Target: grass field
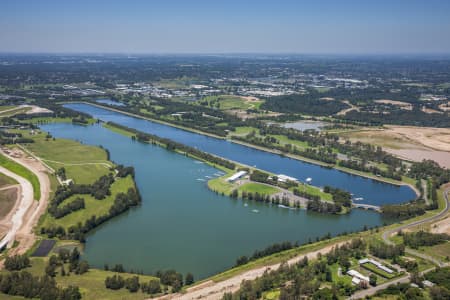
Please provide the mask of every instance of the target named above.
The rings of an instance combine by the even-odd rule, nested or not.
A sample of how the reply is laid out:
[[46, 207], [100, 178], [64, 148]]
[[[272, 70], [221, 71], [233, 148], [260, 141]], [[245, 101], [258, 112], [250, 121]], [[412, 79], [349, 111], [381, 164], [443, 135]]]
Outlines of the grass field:
[[279, 188], [271, 187], [266, 185], [250, 182], [252, 183], [247, 183], [239, 187], [238, 190], [241, 194], [244, 191], [254, 193], [258, 193], [264, 195], [271, 195], [280, 192]]
[[211, 107], [216, 107], [222, 110], [245, 110], [253, 108], [257, 110], [262, 103], [262, 101], [249, 101], [241, 97], [229, 95], [221, 95], [219, 96], [210, 96], [206, 97], [201, 101], [207, 101]]
[[[323, 192], [320, 188], [307, 184], [300, 184], [299, 187], [296, 187], [298, 190], [307, 192], [308, 194], [315, 195], [319, 196], [322, 200], [331, 202], [332, 200], [332, 195], [328, 193]], [[293, 188], [289, 189], [292, 190], [293, 190]]]
[[391, 279], [396, 277], [399, 274], [395, 273], [390, 274], [385, 271], [378, 268], [374, 265], [371, 263], [367, 263], [360, 265], [364, 268], [370, 271], [387, 279]]
[[17, 190], [16, 188], [13, 188], [9, 189], [0, 191], [0, 218], [4, 218], [11, 210], [13, 208], [17, 198]]
[[75, 198], [80, 197], [85, 199], [85, 208], [71, 213], [59, 219], [55, 219], [50, 214], [46, 214], [45, 218], [41, 225], [42, 226], [47, 228], [53, 226], [61, 226], [67, 229], [68, 228], [73, 225], [77, 225], [78, 222], [83, 223], [93, 215], [99, 216], [107, 214], [114, 201], [116, 195], [120, 192], [126, 192], [130, 188], [134, 188], [134, 182], [131, 176], [127, 176], [129, 177], [117, 179], [111, 186], [111, 195], [102, 200], [97, 200], [89, 195], [74, 195], [67, 199], [59, 205], [64, 205], [74, 200]]
[[0, 188], [8, 185], [17, 184], [17, 181], [12, 178], [9, 177], [1, 173], [0, 174]]
[[0, 106], [0, 112], [7, 110], [13, 109], [15, 106]]
[[92, 183], [100, 177], [108, 173], [109, 169], [112, 165], [107, 159], [107, 155], [105, 150], [98, 147], [91, 146], [82, 144], [73, 140], [61, 139], [46, 139], [46, 133], [40, 133], [36, 135], [23, 134], [24, 136], [32, 138], [35, 142], [30, 144], [25, 145], [26, 149], [30, 151], [43, 160], [47, 164], [55, 170], [64, 167], [66, 171], [66, 177], [72, 179], [76, 183]]
[[37, 201], [38, 200], [40, 199], [40, 186], [39, 181], [36, 175], [34, 174], [29, 170], [23, 166], [15, 162], [1, 154], [0, 155], [0, 165], [18, 175], [26, 179], [32, 184], [33, 188], [34, 197]]
[[[58, 273], [55, 278], [58, 285], [64, 287], [71, 285], [79, 286], [84, 300], [85, 299], [142, 299], [149, 298], [150, 295], [144, 294], [140, 291], [136, 293], [131, 293], [124, 288], [117, 290], [106, 289], [104, 281], [105, 282], [106, 277], [115, 275], [115, 272], [101, 270], [95, 269], [91, 269], [86, 273], [82, 275], [78, 275], [71, 273], [70, 276], [62, 276], [59, 274], [60, 268], [56, 268]], [[45, 268], [48, 258], [31, 258], [31, 262], [32, 266], [26, 269], [29, 272], [36, 276], [42, 276], [45, 272]], [[157, 279], [156, 277], [145, 275], [138, 275], [140, 283]], [[119, 274], [125, 279], [137, 275], [126, 273]], [[65, 264], [66, 273], [69, 268], [68, 264]], [[14, 299], [6, 297], [5, 299]], [[25, 299], [20, 297], [16, 299]]]
[[448, 240], [447, 242], [433, 246], [429, 247], [421, 247], [420, 251], [421, 250], [428, 254], [433, 255], [431, 256], [437, 257], [441, 259], [448, 260], [450, 259], [450, 243]]

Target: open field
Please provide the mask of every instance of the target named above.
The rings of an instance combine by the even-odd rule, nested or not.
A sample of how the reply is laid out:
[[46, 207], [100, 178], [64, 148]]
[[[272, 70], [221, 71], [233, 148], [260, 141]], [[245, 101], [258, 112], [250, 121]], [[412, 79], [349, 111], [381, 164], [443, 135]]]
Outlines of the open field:
[[448, 168], [450, 167], [450, 129], [444, 128], [410, 127], [412, 126], [385, 126], [385, 129], [363, 129], [359, 131], [347, 132], [341, 133], [340, 135], [353, 141], [359, 141], [376, 145], [381, 146], [388, 152], [408, 160], [415, 161], [420, 161], [424, 159], [432, 159], [436, 161], [441, 165]]
[[394, 100], [381, 99], [379, 100], [374, 100], [375, 103], [384, 104], [386, 104], [400, 107], [401, 109], [408, 110], [412, 110], [413, 108], [412, 104], [411, 104], [407, 102], [398, 101]]
[[0, 106], [0, 113], [6, 110], [10, 110], [15, 108], [15, 106]]
[[0, 190], [0, 219], [2, 219], [10, 213], [16, 202], [18, 194], [18, 188], [14, 187], [4, 190]]
[[202, 101], [207, 101], [210, 106], [218, 108], [222, 110], [241, 110], [254, 109], [258, 109], [263, 102], [263, 101], [258, 99], [254, 97], [244, 97], [229, 95], [222, 95], [220, 96], [210, 96], [203, 99]]
[[0, 188], [10, 185], [17, 184], [17, 181], [16, 181], [12, 178], [5, 175], [1, 173], [0, 174]]
[[[55, 277], [57, 284], [64, 287], [71, 285], [79, 286], [83, 299], [116, 299], [120, 300], [124, 299], [129, 300], [150, 298], [150, 295], [144, 294], [140, 291], [136, 293], [131, 293], [124, 288], [117, 290], [105, 289], [105, 278], [117, 274], [116, 272], [94, 269], [90, 269], [86, 274], [78, 275], [72, 273], [68, 276], [62, 276], [59, 273], [60, 268], [57, 268], [57, 274]], [[31, 267], [24, 269], [35, 276], [42, 276], [45, 272], [45, 267], [49, 258], [31, 258]], [[151, 280], [159, 280], [155, 277], [146, 275], [139, 275], [127, 273], [123, 273], [119, 274], [125, 279], [135, 276], [138, 276], [140, 282], [147, 282]], [[69, 264], [65, 264], [66, 273], [69, 268]], [[8, 297], [2, 299], [15, 299]], [[4, 295], [0, 293], [0, 299]], [[21, 297], [17, 297], [17, 299], [25, 299]]]
[[98, 147], [84, 145], [76, 141], [63, 139], [46, 139], [46, 133], [39, 133], [35, 135], [23, 134], [36, 142], [24, 146], [28, 150], [32, 152], [48, 165], [55, 170], [64, 167], [67, 178], [73, 179], [74, 183], [92, 183], [100, 177], [107, 174], [112, 165], [107, 159], [107, 155], [105, 150]]
[[269, 186], [251, 182], [252, 183], [246, 183], [242, 185], [238, 188], [239, 193], [240, 192], [244, 191], [254, 193], [258, 193], [262, 195], [271, 195], [276, 193], [280, 191], [280, 190], [274, 187]]

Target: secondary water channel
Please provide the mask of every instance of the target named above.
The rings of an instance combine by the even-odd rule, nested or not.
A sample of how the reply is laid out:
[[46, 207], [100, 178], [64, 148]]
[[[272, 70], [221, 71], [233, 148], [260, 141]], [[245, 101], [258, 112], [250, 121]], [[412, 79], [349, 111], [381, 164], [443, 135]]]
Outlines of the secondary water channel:
[[[143, 199], [142, 205], [109, 221], [89, 234], [83, 256], [90, 264], [101, 268], [106, 262], [110, 265], [121, 263], [128, 269], [141, 270], [148, 273], [161, 269], [175, 269], [183, 273], [192, 272], [197, 279], [204, 278], [231, 267], [240, 255], [251, 255], [255, 249], [262, 249], [271, 244], [288, 240], [303, 243], [329, 233], [333, 235], [362, 229], [366, 225], [370, 227], [382, 224], [385, 220], [375, 212], [354, 209], [350, 214], [342, 216], [324, 215], [298, 210], [291, 210], [269, 205], [230, 199], [211, 192], [205, 184], [208, 179], [220, 175], [218, 170], [192, 159], [153, 145], [140, 143], [106, 129], [99, 125], [85, 126], [55, 123], [41, 126], [57, 138], [69, 138], [93, 145], [101, 145], [110, 151], [111, 159], [117, 163], [134, 166], [136, 173], [136, 181]], [[70, 108], [85, 112], [105, 121], [111, 121], [186, 143], [206, 151], [215, 149], [221, 152], [209, 152], [272, 171], [263, 167], [277, 168], [278, 172], [294, 176], [299, 168], [314, 178], [314, 183], [331, 184], [348, 184], [349, 190], [356, 194], [356, 190], [377, 205], [380, 199], [385, 199], [383, 203], [406, 201], [414, 197], [414, 192], [407, 187], [398, 187], [305, 163], [220, 140], [195, 134], [167, 126], [143, 120], [84, 104], [69, 104]], [[234, 153], [233, 158], [221, 149], [219, 142], [230, 151], [243, 151], [242, 157]], [[262, 161], [254, 160], [253, 164], [243, 160], [252, 158], [258, 156]], [[378, 197], [370, 197], [371, 190], [377, 193]], [[366, 187], [352, 186], [352, 182]], [[276, 165], [282, 162], [286, 168]]]

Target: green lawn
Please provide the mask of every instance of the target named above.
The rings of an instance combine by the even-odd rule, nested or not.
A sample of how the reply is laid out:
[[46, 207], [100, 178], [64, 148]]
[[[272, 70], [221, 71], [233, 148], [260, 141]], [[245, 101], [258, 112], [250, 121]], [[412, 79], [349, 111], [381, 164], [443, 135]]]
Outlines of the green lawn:
[[17, 106], [0, 106], [0, 112], [11, 109], [15, 108]]
[[378, 268], [374, 265], [371, 263], [365, 263], [360, 266], [370, 271], [387, 279], [391, 279], [396, 277], [398, 274], [394, 272], [395, 273], [390, 274]]
[[50, 139], [46, 140], [46, 133], [43, 132], [35, 135], [24, 134], [24, 136], [32, 138], [35, 142], [31, 144], [27, 144], [26, 148], [28, 149], [41, 158], [47, 160], [69, 163], [98, 162], [108, 162], [105, 150], [98, 147], [85, 145], [73, 140], [63, 139]]
[[23, 166], [15, 162], [1, 154], [0, 155], [0, 165], [18, 175], [26, 179], [32, 184], [33, 188], [34, 198], [37, 200], [41, 199], [40, 198], [40, 186], [39, 181], [36, 175], [29, 170]]
[[[60, 269], [56, 268], [58, 273], [55, 278], [58, 285], [65, 287], [71, 285], [79, 286], [83, 297], [83, 299], [144, 299], [149, 298], [150, 295], [144, 294], [140, 291], [136, 293], [131, 293], [124, 288], [117, 290], [106, 289], [104, 282], [107, 276], [111, 276], [118, 273], [95, 269], [90, 269], [86, 274], [78, 275], [72, 273], [68, 276], [61, 276], [59, 273]], [[45, 272], [45, 268], [48, 258], [31, 258], [31, 262], [32, 266], [26, 270], [36, 276], [42, 276]], [[138, 275], [140, 282], [146, 282], [157, 279], [156, 277], [145, 275]], [[125, 279], [137, 275], [126, 273], [119, 274]], [[65, 267], [67, 273], [69, 268], [67, 263]], [[25, 298], [17, 298], [21, 300]]]
[[243, 126], [241, 127], [236, 127], [235, 132], [230, 132], [230, 135], [237, 135], [244, 136], [253, 131], [254, 129], [257, 133], [258, 131], [259, 130], [253, 127]]
[[222, 110], [229, 110], [236, 109], [245, 110], [253, 108], [257, 110], [262, 103], [262, 101], [248, 101], [243, 98], [237, 96], [227, 95], [222, 95], [218, 96], [208, 96], [200, 101], [207, 101], [212, 107], [216, 107]]
[[126, 192], [130, 188], [134, 188], [134, 182], [132, 176], [128, 176], [125, 178], [118, 178], [111, 186], [111, 195], [102, 200], [98, 200], [89, 195], [74, 195], [67, 199], [60, 205], [64, 205], [72, 201], [77, 197], [85, 198], [85, 208], [71, 213], [59, 219], [55, 219], [50, 215], [46, 213], [42, 226], [47, 228], [53, 226], [58, 226], [60, 225], [66, 229], [73, 225], [75, 225], [79, 222], [83, 223], [92, 216], [94, 215], [98, 216], [107, 214], [114, 201], [116, 195], [120, 192]]
[[46, 133], [43, 132], [35, 135], [30, 135], [21, 131], [25, 137], [31, 138], [36, 142], [24, 145], [25, 148], [43, 160], [48, 165], [55, 170], [65, 167], [66, 173], [66, 177], [73, 180], [75, 183], [86, 184], [92, 183], [102, 176], [108, 173], [109, 169], [112, 165], [107, 159], [107, 155], [105, 150], [98, 147], [91, 146], [82, 144], [73, 140], [61, 139], [46, 139]]
[[258, 192], [259, 194], [266, 195], [271, 195], [279, 192], [281, 191], [277, 188], [273, 187], [262, 184], [256, 183], [250, 182], [252, 183], [247, 183], [239, 187], [238, 190], [241, 194], [244, 191], [254, 193]]

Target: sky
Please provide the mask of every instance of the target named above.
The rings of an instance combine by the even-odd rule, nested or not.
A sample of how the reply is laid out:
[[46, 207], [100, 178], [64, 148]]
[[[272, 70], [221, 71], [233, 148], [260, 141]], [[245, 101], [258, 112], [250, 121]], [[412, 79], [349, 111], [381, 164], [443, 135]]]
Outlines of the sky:
[[41, 53], [145, 53], [153, 54], [168, 53], [292, 53], [317, 54], [450, 54], [450, 0], [273, 0], [228, 0], [224, 1], [210, 0], [73, 0], [0, 0], [0, 52]]

